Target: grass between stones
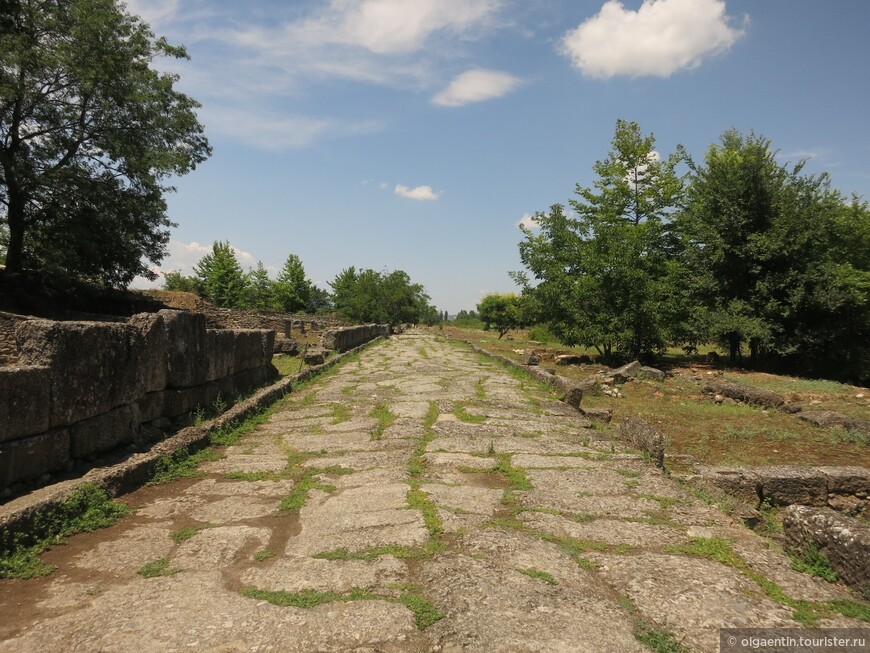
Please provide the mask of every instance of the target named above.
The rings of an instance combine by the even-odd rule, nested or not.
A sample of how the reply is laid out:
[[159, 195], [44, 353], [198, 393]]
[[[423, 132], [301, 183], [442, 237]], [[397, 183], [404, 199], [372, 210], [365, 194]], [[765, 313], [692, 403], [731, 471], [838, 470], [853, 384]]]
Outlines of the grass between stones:
[[135, 572], [145, 578], [152, 578], [166, 576], [170, 576], [181, 572], [181, 569], [171, 567], [169, 559], [164, 557], [147, 563]]
[[439, 415], [438, 402], [433, 400], [429, 402], [429, 408], [424, 420], [424, 433], [417, 445], [408, 466], [408, 472], [412, 479], [418, 477], [424, 473], [426, 469], [426, 465], [424, 457], [428, 444], [434, 440], [435, 436], [433, 427], [437, 420]]
[[319, 552], [311, 557], [318, 559], [331, 560], [355, 560], [372, 561], [383, 555], [391, 555], [399, 559], [416, 559], [427, 558], [446, 550], [446, 546], [441, 540], [431, 539], [421, 546], [385, 545], [352, 551], [342, 548]]
[[282, 591], [271, 591], [251, 588], [240, 591], [244, 596], [265, 601], [283, 607], [312, 608], [326, 603], [371, 600], [379, 600], [403, 605], [413, 612], [416, 626], [421, 631], [444, 617], [442, 613], [427, 599], [415, 590], [405, 591], [397, 596], [379, 594], [368, 589], [354, 588], [346, 592], [307, 590], [294, 593]]
[[754, 570], [732, 549], [726, 540], [719, 538], [691, 538], [688, 544], [669, 547], [665, 550], [671, 553], [696, 556], [713, 560], [736, 569], [755, 582], [768, 598], [793, 610], [793, 619], [808, 627], [817, 627], [821, 619], [833, 617], [838, 614], [870, 622], [870, 604], [861, 601], [839, 600], [819, 602], [793, 599], [776, 583]]
[[395, 423], [397, 416], [391, 412], [388, 406], [384, 403], [380, 403], [375, 406], [368, 415], [377, 419], [378, 423], [372, 433], [371, 439], [374, 441], [382, 439], [384, 432]]
[[444, 532], [442, 523], [438, 514], [438, 510], [436, 505], [424, 491], [412, 485], [407, 495], [408, 508], [418, 510], [422, 513], [425, 525], [431, 538], [439, 538]]
[[453, 413], [461, 422], [473, 424], [481, 424], [485, 422], [487, 418], [485, 415], [480, 415], [468, 413], [466, 409], [467, 405], [467, 402], [457, 401], [453, 405]]
[[[583, 540], [566, 536], [558, 536], [548, 532], [533, 528], [513, 517], [495, 517], [484, 523], [485, 527], [505, 528], [522, 532], [559, 546], [561, 550], [574, 560], [583, 569], [596, 569], [594, 564], [582, 558], [582, 554], [590, 552], [602, 552], [620, 554], [626, 554], [634, 551], [635, 547], [625, 544], [615, 545], [596, 540]], [[515, 514], [525, 511], [527, 509], [518, 509]]]
[[192, 478], [198, 475], [197, 469], [200, 463], [219, 460], [222, 456], [218, 452], [211, 448], [202, 449], [198, 451], [192, 451], [188, 448], [184, 447], [166, 456], [161, 457], [157, 462], [148, 485], [158, 485], [172, 482], [186, 478]]
[[170, 533], [170, 537], [177, 545], [191, 538], [199, 532], [212, 526], [203, 526], [201, 527], [185, 527]]
[[667, 628], [659, 627], [643, 617], [639, 612], [633, 600], [627, 596], [621, 596], [618, 600], [619, 605], [630, 614], [634, 623], [633, 635], [641, 643], [655, 653], [689, 653], [689, 650], [676, 640], [671, 630]]
[[435, 437], [433, 427], [438, 417], [439, 411], [437, 401], [430, 401], [428, 410], [424, 420], [424, 431], [408, 464], [409, 484], [410, 488], [407, 494], [407, 508], [419, 510], [422, 514], [424, 522], [430, 537], [437, 540], [444, 534], [443, 525], [438, 513], [437, 506], [427, 493], [421, 490], [419, 476], [426, 472], [427, 466], [424, 456], [428, 445]]
[[260, 425], [266, 422], [275, 409], [260, 409], [239, 420], [234, 420], [213, 431], [209, 435], [209, 444], [207, 448], [194, 451], [187, 447], [177, 450], [173, 454], [161, 457], [157, 462], [148, 485], [157, 485], [171, 482], [185, 478], [197, 477], [199, 463], [218, 460], [223, 456], [212, 447], [219, 446], [231, 446], [237, 444], [242, 436], [253, 431]]
[[791, 561], [794, 570], [811, 575], [832, 583], [839, 581], [839, 576], [832, 566], [829, 559], [820, 551], [814, 547], [809, 547], [796, 554], [786, 552]]
[[489, 377], [486, 376], [479, 378], [475, 386], [475, 395], [478, 400], [484, 400], [487, 398], [487, 394], [485, 384]]
[[558, 585], [558, 581], [550, 574], [541, 570], [534, 568], [528, 568], [524, 569], [520, 568], [516, 568], [517, 571], [530, 577], [539, 579], [550, 585]]
[[130, 511], [124, 503], [111, 500], [105, 491], [91, 484], [86, 484], [73, 492], [62, 502], [36, 515], [26, 532], [3, 531], [0, 535], [0, 578], [17, 578], [26, 579], [49, 574], [55, 568], [44, 563], [39, 556], [51, 546], [62, 543], [66, 537], [82, 532], [88, 532], [111, 525]]
[[[319, 478], [320, 474], [325, 473], [324, 470], [317, 468], [301, 468], [300, 472], [294, 475], [294, 484], [290, 493], [283, 499], [279, 505], [279, 510], [284, 511], [298, 511], [304, 506], [308, 498], [308, 494], [310, 490], [315, 489], [328, 493], [335, 491], [336, 487], [330, 484], [322, 482]], [[352, 470], [346, 470], [341, 473], [352, 473]]]
[[335, 403], [332, 406], [332, 419], [331, 424], [334, 425], [349, 421], [352, 417], [352, 412], [345, 404]]

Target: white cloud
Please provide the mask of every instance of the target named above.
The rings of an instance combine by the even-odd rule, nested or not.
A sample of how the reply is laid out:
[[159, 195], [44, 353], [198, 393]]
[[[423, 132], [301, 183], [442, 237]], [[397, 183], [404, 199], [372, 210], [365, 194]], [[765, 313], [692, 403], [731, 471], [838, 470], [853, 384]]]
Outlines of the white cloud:
[[311, 45], [321, 44], [344, 45], [362, 48], [377, 54], [390, 54], [414, 52], [420, 50], [432, 35], [440, 31], [462, 34], [486, 20], [498, 8], [499, 0], [479, 0], [475, 2], [463, 0], [363, 0], [331, 0], [329, 8], [304, 20], [287, 26], [287, 32]]
[[504, 72], [485, 69], [474, 69], [457, 76], [446, 89], [433, 98], [433, 103], [437, 105], [454, 107], [504, 96], [516, 88], [522, 82], [519, 78]]
[[367, 121], [352, 123], [325, 118], [313, 118], [302, 116], [278, 116], [270, 114], [262, 114], [255, 110], [239, 107], [217, 107], [203, 112], [202, 119], [207, 128], [213, 128], [222, 133], [263, 149], [278, 151], [304, 147], [321, 138], [370, 133], [378, 131], [383, 127], [374, 121]]
[[430, 186], [426, 185], [419, 186], [412, 188], [399, 184], [395, 187], [394, 192], [396, 195], [410, 199], [421, 201], [434, 201], [440, 198], [440, 193], [434, 191]]
[[[445, 45], [474, 35], [477, 30], [485, 29], [504, 0], [413, 0], [332, 0], [327, 7], [298, 20], [268, 27], [256, 26], [221, 33], [219, 38], [252, 51], [260, 63], [270, 63], [290, 74], [316, 74], [351, 78], [368, 82], [386, 84], [409, 78], [419, 80], [431, 74], [430, 59], [442, 55], [455, 56], [455, 47]], [[436, 37], [442, 37], [441, 43], [433, 44]]]
[[525, 213], [520, 220], [516, 223], [518, 227], [524, 227], [527, 229], [539, 229], [540, 225], [535, 221], [533, 215], [529, 213]]
[[618, 75], [667, 77], [680, 69], [691, 69], [699, 66], [705, 57], [727, 51], [746, 31], [731, 27], [724, 0], [645, 0], [637, 11], [627, 10], [619, 0], [608, 0], [597, 14], [566, 34], [561, 43], [563, 53], [588, 77], [607, 78]]
[[123, 4], [125, 4], [129, 13], [139, 16], [154, 29], [161, 24], [171, 20], [177, 16], [180, 6], [180, 0], [123, 0]]

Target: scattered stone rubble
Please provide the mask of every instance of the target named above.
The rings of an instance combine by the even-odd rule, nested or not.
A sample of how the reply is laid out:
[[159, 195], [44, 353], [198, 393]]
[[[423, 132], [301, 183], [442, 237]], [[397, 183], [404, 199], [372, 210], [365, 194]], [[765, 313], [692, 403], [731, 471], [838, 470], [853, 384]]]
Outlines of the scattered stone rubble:
[[798, 413], [802, 408], [798, 405], [787, 401], [782, 394], [745, 385], [722, 380], [710, 380], [702, 386], [702, 393], [709, 395], [714, 395], [717, 403], [722, 403], [722, 397], [726, 397], [742, 403], [758, 406], [768, 409], [774, 409], [789, 413]]

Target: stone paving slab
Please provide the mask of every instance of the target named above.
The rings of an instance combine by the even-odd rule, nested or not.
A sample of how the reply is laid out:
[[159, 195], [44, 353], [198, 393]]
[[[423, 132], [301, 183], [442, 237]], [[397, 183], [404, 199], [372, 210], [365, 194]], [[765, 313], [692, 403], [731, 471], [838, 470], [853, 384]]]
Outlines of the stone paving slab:
[[[635, 633], [645, 630], [686, 651], [715, 652], [719, 627], [799, 626], [792, 607], [764, 592], [759, 579], [776, 586], [788, 600], [827, 601], [852, 597], [846, 589], [796, 572], [781, 552], [614, 441], [608, 426], [595, 428], [545, 388], [517, 380], [492, 361], [445, 340], [412, 332], [380, 343], [284, 398], [261, 425], [232, 446], [219, 449], [224, 458], [199, 465], [198, 478], [140, 490], [125, 498], [135, 510], [113, 527], [77, 536], [44, 555], [58, 570], [46, 578], [0, 581], [0, 653], [218, 651], [444, 653], [551, 651], [645, 652]], [[829, 613], [817, 625], [861, 628], [866, 623]]]

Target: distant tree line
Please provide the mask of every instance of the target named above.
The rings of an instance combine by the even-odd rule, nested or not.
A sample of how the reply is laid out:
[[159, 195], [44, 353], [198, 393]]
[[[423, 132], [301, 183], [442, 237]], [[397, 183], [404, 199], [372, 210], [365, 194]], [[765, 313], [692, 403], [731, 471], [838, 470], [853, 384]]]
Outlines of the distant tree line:
[[397, 324], [410, 323], [436, 324], [447, 317], [431, 305], [422, 285], [412, 282], [404, 271], [382, 272], [366, 269], [357, 271], [354, 267], [345, 268], [330, 284], [332, 293], [318, 287], [307, 277], [301, 260], [296, 254], [290, 254], [275, 279], [271, 278], [263, 262], [259, 260], [255, 268], [245, 272], [229, 242], [215, 241], [211, 251], [196, 264], [193, 275], [188, 276], [176, 271], [165, 272], [164, 290], [194, 292], [216, 306], [287, 313], [304, 312], [313, 313], [334, 312], [352, 322]]
[[870, 211], [866, 202], [833, 189], [828, 175], [804, 175], [803, 162], [780, 164], [767, 138], [732, 130], [723, 134], [719, 143], [710, 146], [702, 163], [695, 163], [681, 147], [667, 158], [657, 154], [653, 135], [644, 135], [635, 122], [618, 121], [608, 157], [592, 166], [596, 176], [592, 187], [576, 186], [577, 198], [533, 215], [538, 230], [522, 227], [525, 237], [518, 247], [526, 271], [511, 273], [523, 289], [521, 323], [545, 323], [563, 344], [593, 347], [604, 357], [651, 358], [675, 343], [692, 352], [701, 342], [716, 341], [726, 350], [733, 363], [860, 380], [870, 379]]

